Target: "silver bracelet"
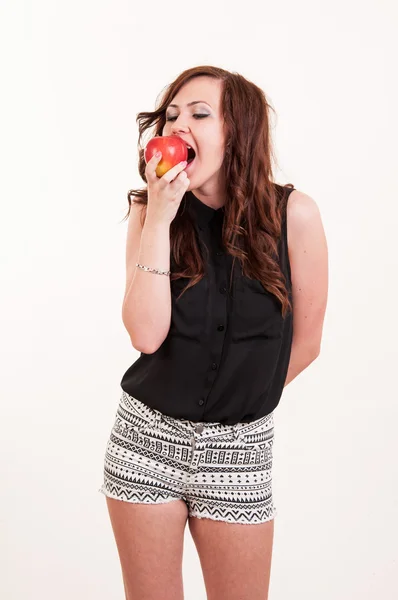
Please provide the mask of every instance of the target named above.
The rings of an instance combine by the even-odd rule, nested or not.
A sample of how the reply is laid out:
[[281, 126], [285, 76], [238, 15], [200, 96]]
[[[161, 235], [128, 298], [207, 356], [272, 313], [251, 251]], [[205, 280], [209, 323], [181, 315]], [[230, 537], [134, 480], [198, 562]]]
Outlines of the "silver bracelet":
[[166, 275], [170, 275], [171, 271], [163, 271], [145, 266], [138, 263], [136, 263], [136, 266], [145, 271], [147, 271], [158, 274]]

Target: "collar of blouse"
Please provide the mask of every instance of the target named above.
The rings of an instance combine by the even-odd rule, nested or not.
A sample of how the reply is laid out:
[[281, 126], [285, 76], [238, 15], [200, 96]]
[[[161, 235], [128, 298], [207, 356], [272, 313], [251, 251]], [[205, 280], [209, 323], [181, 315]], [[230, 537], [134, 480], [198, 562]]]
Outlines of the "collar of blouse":
[[207, 205], [200, 200], [189, 190], [186, 194], [186, 199], [190, 208], [193, 212], [196, 220], [200, 229], [207, 227], [213, 219], [219, 219], [221, 220], [224, 214], [224, 206], [220, 207], [219, 209], [215, 209]]

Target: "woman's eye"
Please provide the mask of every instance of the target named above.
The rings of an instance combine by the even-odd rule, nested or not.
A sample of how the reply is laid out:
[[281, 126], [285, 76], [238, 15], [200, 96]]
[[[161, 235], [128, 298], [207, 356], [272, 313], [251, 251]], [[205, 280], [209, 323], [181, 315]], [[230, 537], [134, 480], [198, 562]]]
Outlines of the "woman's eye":
[[[193, 117], [196, 118], [200, 119], [209, 116], [208, 114], [194, 114]], [[173, 121], [178, 117], [168, 117], [167, 116], [166, 121]]]

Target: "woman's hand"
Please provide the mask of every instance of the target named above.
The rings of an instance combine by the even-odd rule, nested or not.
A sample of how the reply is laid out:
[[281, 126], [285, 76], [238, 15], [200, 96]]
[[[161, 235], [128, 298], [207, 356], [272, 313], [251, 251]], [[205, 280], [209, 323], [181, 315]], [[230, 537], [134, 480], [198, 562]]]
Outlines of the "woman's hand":
[[176, 165], [168, 171], [160, 178], [156, 175], [156, 168], [161, 158], [161, 152], [158, 157], [156, 153], [149, 161], [146, 166], [145, 173], [148, 186], [148, 192], [147, 217], [149, 216], [152, 221], [171, 223], [175, 217], [182, 199], [189, 186], [190, 182], [186, 173], [184, 170], [187, 164], [186, 161]]

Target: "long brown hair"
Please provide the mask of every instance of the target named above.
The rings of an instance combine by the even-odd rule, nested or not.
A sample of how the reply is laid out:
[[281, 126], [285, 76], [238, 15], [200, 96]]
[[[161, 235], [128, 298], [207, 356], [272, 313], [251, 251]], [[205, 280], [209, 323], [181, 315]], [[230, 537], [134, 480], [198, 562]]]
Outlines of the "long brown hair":
[[[166, 121], [166, 108], [184, 84], [196, 76], [208, 76], [222, 81], [221, 108], [226, 127], [225, 154], [221, 169], [226, 183], [226, 198], [222, 237], [225, 250], [240, 261], [243, 275], [260, 280], [264, 288], [280, 301], [283, 318], [291, 307], [285, 279], [278, 262], [278, 242], [282, 233], [282, 222], [286, 196], [284, 187], [293, 187], [291, 183], [283, 187], [273, 182], [272, 163], [276, 163], [271, 135], [270, 110], [274, 110], [268, 102], [263, 90], [237, 73], [232, 73], [220, 68], [209, 66], [199, 66], [184, 71], [165, 90], [154, 111], [138, 113], [136, 119], [139, 126], [139, 137], [138, 142], [139, 160], [138, 167], [141, 178], [146, 182], [143, 136], [146, 131], [154, 126], [153, 136], [161, 135]], [[205, 273], [204, 264], [189, 211], [184, 211], [183, 200], [170, 227], [170, 245], [172, 257], [176, 268], [171, 275], [171, 281], [184, 276], [190, 279], [183, 292], [201, 280]], [[127, 196], [129, 207], [125, 220], [129, 217], [132, 201], [145, 205], [148, 201], [147, 188], [129, 190]]]

